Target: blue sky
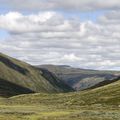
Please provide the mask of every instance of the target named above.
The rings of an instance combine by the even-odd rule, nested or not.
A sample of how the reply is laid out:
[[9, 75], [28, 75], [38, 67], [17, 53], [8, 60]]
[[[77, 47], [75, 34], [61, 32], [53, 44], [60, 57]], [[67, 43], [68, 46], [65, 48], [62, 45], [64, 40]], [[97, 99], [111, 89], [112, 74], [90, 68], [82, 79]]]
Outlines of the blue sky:
[[0, 40], [4, 40], [8, 35], [7, 31], [1, 29], [0, 32]]

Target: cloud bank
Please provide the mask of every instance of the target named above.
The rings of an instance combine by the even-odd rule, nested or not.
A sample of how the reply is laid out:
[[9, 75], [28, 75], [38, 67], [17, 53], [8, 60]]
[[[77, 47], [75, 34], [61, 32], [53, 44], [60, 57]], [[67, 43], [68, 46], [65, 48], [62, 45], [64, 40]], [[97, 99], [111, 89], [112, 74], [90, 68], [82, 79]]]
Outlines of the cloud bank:
[[0, 6], [3, 7], [8, 7], [9, 9], [20, 10], [33, 10], [31, 11], [36, 10], [34, 11], [39, 10], [57, 10], [74, 11], [89, 11], [102, 10], [115, 9], [113, 10], [118, 9], [120, 9], [120, 1], [118, 0], [64, 0], [66, 1], [60, 0], [12, 0], [12, 2], [9, 0], [0, 0]]
[[[0, 41], [0, 51], [7, 54], [28, 62], [32, 64], [62, 64], [71, 65], [77, 67], [85, 68], [100, 69], [119, 69], [120, 67], [120, 23], [119, 18], [120, 20], [120, 15], [118, 11], [114, 10], [104, 15], [99, 17], [96, 23], [88, 20], [88, 21], [81, 22], [80, 20], [66, 18], [65, 16], [57, 12], [53, 11], [44, 12], [40, 12], [37, 14], [24, 15], [19, 12], [10, 12], [6, 14], [0, 15], [0, 29], [7, 31], [9, 35], [4, 41]], [[52, 8], [53, 7], [52, 3], [54, 3], [56, 8], [58, 3], [60, 8], [70, 9], [68, 8], [72, 7], [78, 9], [81, 5], [83, 8], [79, 8], [82, 10], [86, 9], [88, 4], [88, 11], [90, 8], [91, 10], [95, 9], [107, 8], [119, 8], [119, 1], [117, 0], [112, 1], [107, 4], [102, 5], [102, 0], [97, 0], [99, 7], [96, 3], [92, 4], [93, 0], [89, 0], [85, 2], [80, 2], [77, 0], [74, 3], [73, 0], [66, 0], [64, 4], [59, 0], [49, 0], [44, 2], [51, 3]], [[16, 0], [10, 5], [16, 4]], [[10, 1], [4, 0], [3, 3], [8, 2]], [[26, 4], [29, 0], [26, 0]], [[84, 8], [85, 3], [86, 8]], [[108, 0], [105, 1], [108, 2]]]

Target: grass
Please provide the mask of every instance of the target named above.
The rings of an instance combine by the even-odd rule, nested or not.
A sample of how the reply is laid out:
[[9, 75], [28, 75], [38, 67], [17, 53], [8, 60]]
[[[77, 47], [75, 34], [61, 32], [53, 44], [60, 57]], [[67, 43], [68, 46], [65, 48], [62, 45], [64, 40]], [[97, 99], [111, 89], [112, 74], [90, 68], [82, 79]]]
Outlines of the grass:
[[85, 91], [79, 92], [64, 93], [56, 94], [40, 94], [40, 93], [24, 95], [15, 96], [10, 98], [1, 98], [0, 101], [0, 120], [50, 120], [120, 120], [120, 80], [116, 82], [109, 85], [92, 90]]
[[56, 107], [52, 106], [46, 106], [42, 105], [36, 106], [37, 105], [33, 106], [26, 105], [28, 106], [23, 105], [19, 106], [20, 105], [14, 105], [8, 106], [4, 105], [0, 105], [0, 120], [19, 120], [119, 120], [120, 116], [120, 109], [116, 109], [110, 106], [103, 109], [96, 106], [93, 107], [89, 106], [82, 106], [78, 109], [73, 108], [75, 109], [69, 108], [69, 109], [65, 107], [63, 109], [63, 107], [61, 108], [57, 106]]

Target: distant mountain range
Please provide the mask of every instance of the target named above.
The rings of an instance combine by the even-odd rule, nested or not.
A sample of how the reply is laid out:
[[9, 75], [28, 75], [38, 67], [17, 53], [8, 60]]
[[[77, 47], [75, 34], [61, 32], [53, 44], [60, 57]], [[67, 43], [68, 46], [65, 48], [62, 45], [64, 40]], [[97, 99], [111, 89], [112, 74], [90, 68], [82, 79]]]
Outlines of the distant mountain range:
[[110, 83], [113, 81], [111, 80], [117, 79], [120, 75], [120, 71], [106, 71], [92, 70], [86, 69], [74, 68], [70, 66], [62, 65], [41, 65], [36, 67], [41, 68], [43, 68], [48, 70], [53, 73], [59, 78], [65, 82], [74, 89], [77, 90], [82, 90], [86, 89], [91, 88], [99, 84], [100, 83]]
[[20, 94], [31, 93], [42, 92], [51, 93], [68, 92], [72, 91], [74, 90], [65, 83], [58, 78], [52, 73], [47, 70], [40, 69], [30, 65], [26, 63], [10, 57], [5, 55], [1, 53], [0, 54], [0, 96], [8, 97], [11, 96]]

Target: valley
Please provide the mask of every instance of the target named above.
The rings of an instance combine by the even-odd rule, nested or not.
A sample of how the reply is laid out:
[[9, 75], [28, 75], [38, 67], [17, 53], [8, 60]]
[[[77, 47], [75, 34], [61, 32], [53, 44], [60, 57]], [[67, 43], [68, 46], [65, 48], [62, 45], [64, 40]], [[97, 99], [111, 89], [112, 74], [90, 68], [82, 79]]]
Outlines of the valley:
[[120, 0], [0, 0], [0, 120], [120, 120]]
[[108, 82], [106, 81], [110, 82], [115, 79], [119, 76], [120, 76], [120, 71], [115, 71], [95, 70], [85, 69], [75, 68], [70, 66], [64, 65], [52, 65], [48, 64], [50, 65], [45, 65], [35, 66], [39, 68], [43, 68], [47, 70], [48, 70], [56, 75], [59, 79], [63, 80], [63, 81], [74, 89], [77, 90], [77, 91], [91, 88], [98, 84], [102, 82]]
[[[0, 54], [0, 110], [0, 120], [120, 120], [120, 76], [116, 77], [112, 80], [111, 80], [100, 82], [91, 88], [80, 91], [76, 91], [67, 84], [62, 80], [55, 75], [55, 73], [50, 72], [46, 69], [41, 68], [37, 68], [26, 63], [2, 54]], [[3, 58], [8, 60], [5, 63], [3, 60]], [[93, 71], [91, 72], [95, 72], [97, 71]], [[117, 74], [118, 75], [119, 71]]]

